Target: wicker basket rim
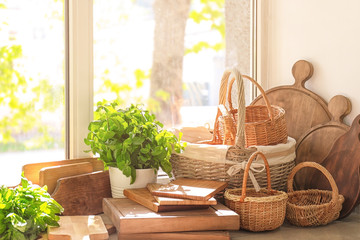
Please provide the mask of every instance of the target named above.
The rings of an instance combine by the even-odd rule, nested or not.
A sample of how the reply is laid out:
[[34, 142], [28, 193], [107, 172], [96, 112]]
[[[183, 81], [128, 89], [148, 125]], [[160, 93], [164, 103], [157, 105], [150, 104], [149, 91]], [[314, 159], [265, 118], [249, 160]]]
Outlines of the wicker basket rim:
[[[284, 199], [288, 199], [288, 196], [286, 192], [276, 190], [272, 189], [271, 191], [277, 194], [260, 197], [256, 197], [246, 196], [244, 200], [244, 202], [270, 202], [283, 201]], [[231, 192], [238, 191], [242, 192], [242, 188], [235, 188], [233, 189], [227, 189], [225, 192], [224, 197], [229, 200], [235, 201], [239, 201], [241, 197], [241, 195], [229, 193]], [[247, 188], [247, 191], [255, 191], [255, 189], [253, 188]], [[259, 190], [262, 191], [267, 192], [267, 189], [263, 188]]]
[[338, 194], [338, 198], [336, 199], [331, 199], [329, 202], [320, 204], [313, 204], [305, 205], [301, 206], [294, 203], [290, 200], [292, 196], [297, 195], [307, 195], [312, 193], [316, 193], [316, 194], [320, 193], [327, 194], [330, 196], [332, 195], [332, 191], [326, 190], [311, 189], [307, 190], [300, 190], [292, 192], [288, 192], [289, 199], [287, 203], [290, 207], [301, 209], [306, 209], [311, 208], [315, 209], [321, 207], [326, 207], [332, 203], [338, 204], [342, 204], [344, 201], [344, 196], [340, 194]]

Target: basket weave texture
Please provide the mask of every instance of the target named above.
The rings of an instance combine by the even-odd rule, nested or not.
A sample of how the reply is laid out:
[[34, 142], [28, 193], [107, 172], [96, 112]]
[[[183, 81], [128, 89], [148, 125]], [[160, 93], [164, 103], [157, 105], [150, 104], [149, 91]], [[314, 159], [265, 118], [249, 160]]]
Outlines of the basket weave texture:
[[[245, 75], [240, 75], [240, 82], [245, 78], [251, 81], [260, 90], [266, 105], [256, 105], [252, 106], [238, 105], [238, 109], [234, 109], [232, 103], [231, 92], [235, 78], [231, 80], [229, 84], [227, 96], [227, 102], [229, 106], [229, 111], [233, 120], [232, 124], [228, 118], [225, 123], [223, 129], [229, 131], [233, 131], [233, 127], [228, 125], [230, 124], [234, 125], [237, 120], [239, 110], [240, 111], [245, 111], [245, 147], [256, 145], [275, 145], [279, 143], [286, 143], [288, 135], [285, 117], [285, 110], [279, 106], [271, 105], [265, 92], [261, 86], [255, 80], [250, 77]], [[238, 94], [244, 94], [244, 88], [237, 87]], [[229, 135], [229, 133], [225, 133], [222, 135]]]
[[[285, 192], [274, 190], [271, 187], [270, 172], [268, 163], [265, 156], [260, 152], [255, 152], [248, 161], [245, 171], [243, 181], [242, 189], [230, 189], [226, 190], [224, 195], [225, 196], [225, 205], [240, 215], [240, 228], [243, 229], [256, 232], [262, 231], [273, 230], [279, 227], [283, 224], [285, 218], [286, 204], [288, 196]], [[258, 193], [254, 189], [250, 189], [246, 187], [250, 166], [252, 162], [257, 155], [261, 156], [265, 163], [268, 180], [268, 184], [267, 189], [261, 189]]]
[[[234, 122], [234, 116], [223, 107], [226, 103], [227, 99], [226, 95], [231, 75], [234, 77], [232, 81], [236, 80], [239, 93], [244, 93], [243, 89], [244, 87], [240, 72], [235, 67], [234, 69], [225, 71], [222, 78], [219, 93], [219, 106], [214, 128], [213, 139], [209, 141], [203, 141], [202, 144], [212, 147], [212, 145], [231, 145], [226, 154], [226, 159], [219, 159], [216, 161], [206, 161], [179, 154], [173, 154], [170, 159], [172, 165], [175, 178], [189, 178], [224, 181], [227, 181], [229, 188], [240, 188], [243, 177], [243, 170], [232, 176], [227, 175], [228, 169], [234, 165], [248, 160], [251, 155], [257, 150], [251, 147], [246, 149], [245, 144], [245, 111], [239, 111], [236, 115], [236, 125]], [[292, 169], [295, 165], [295, 160], [278, 164], [270, 164], [270, 168], [273, 188], [279, 190], [283, 190], [286, 188], [287, 178]], [[254, 174], [260, 186], [266, 187], [267, 183], [267, 177], [265, 172], [255, 173]], [[245, 106], [245, 99], [244, 94], [237, 94], [237, 106]]]
[[[332, 176], [324, 167], [317, 163], [313, 162], [302, 162], [295, 167], [290, 174], [288, 180], [288, 193], [289, 199], [287, 205], [286, 219], [292, 224], [295, 225], [305, 227], [325, 225], [337, 219], [339, 216], [344, 201], [344, 197], [339, 194], [337, 186]], [[293, 189], [293, 184], [294, 176], [300, 169], [305, 167], [312, 167], [321, 171], [329, 181], [332, 189], [332, 191], [314, 189], [295, 191]]]

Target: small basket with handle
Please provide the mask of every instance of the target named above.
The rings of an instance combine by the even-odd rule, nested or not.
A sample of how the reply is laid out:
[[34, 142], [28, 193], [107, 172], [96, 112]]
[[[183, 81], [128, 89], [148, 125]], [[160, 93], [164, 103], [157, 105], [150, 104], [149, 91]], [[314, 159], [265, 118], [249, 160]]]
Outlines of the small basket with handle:
[[[256, 232], [262, 231], [273, 230], [279, 227], [283, 224], [285, 217], [287, 197], [288, 198], [286, 193], [282, 191], [272, 190], [271, 185], [270, 170], [269, 165], [264, 154], [258, 151], [257, 150], [250, 158], [246, 165], [246, 166], [242, 183], [242, 188], [229, 189], [225, 191], [224, 197], [225, 197], [225, 205], [240, 215], [240, 228], [243, 229]], [[258, 192], [253, 188], [247, 188], [247, 179], [249, 175], [250, 167], [253, 161], [258, 156], [262, 157], [265, 164], [267, 176], [267, 189], [262, 188]]]
[[[325, 225], [337, 219], [339, 216], [344, 201], [344, 197], [339, 194], [337, 186], [333, 178], [326, 168], [315, 162], [302, 162], [295, 166], [288, 177], [288, 194], [289, 198], [287, 206], [286, 218], [291, 224], [304, 227], [313, 226]], [[314, 189], [293, 191], [293, 183], [296, 172], [305, 167], [309, 167], [316, 168], [324, 174], [330, 183], [332, 191]]]

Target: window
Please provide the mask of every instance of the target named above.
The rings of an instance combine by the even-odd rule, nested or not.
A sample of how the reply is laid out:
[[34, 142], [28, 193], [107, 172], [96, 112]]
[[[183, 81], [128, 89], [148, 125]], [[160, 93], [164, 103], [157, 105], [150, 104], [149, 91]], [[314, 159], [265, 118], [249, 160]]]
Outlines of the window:
[[[198, 0], [189, 0], [169, 1], [165, 0], [129, 1], [105, 1], [94, 0], [94, 7], [94, 103], [105, 100], [110, 101], [117, 99], [125, 106], [138, 103], [143, 104], [157, 115], [158, 119], [169, 127], [175, 127], [181, 125], [192, 125], [201, 126], [208, 122], [212, 127], [217, 109], [220, 80], [225, 68], [237, 65], [243, 73], [250, 74], [251, 57], [251, 26], [250, 11], [252, 1]], [[249, 84], [246, 92], [252, 92]], [[248, 103], [252, 97], [247, 94]]]
[[[0, 0], [0, 160], [7, 164], [0, 171], [0, 184], [14, 185], [18, 183], [21, 167], [24, 163], [64, 159], [66, 153], [66, 158], [75, 158], [89, 156], [83, 151], [89, 148], [82, 142], [87, 134], [88, 123], [92, 120], [94, 107], [98, 101], [120, 99], [125, 106], [135, 102], [143, 104], [157, 115], [159, 120], [165, 123], [168, 128], [181, 125], [203, 125], [208, 122], [211, 126], [216, 113], [219, 83], [223, 72], [226, 68], [237, 65], [244, 74], [253, 75], [253, 16], [255, 0], [240, 1], [234, 0], [126, 0], [122, 1], [114, 0], [103, 1], [97, 0], [74, 1], [70, 0]], [[247, 103], [252, 99], [252, 88], [246, 83]], [[10, 182], [9, 176], [18, 176]]]
[[0, 1], [0, 160], [3, 166], [0, 170], [0, 184], [13, 185], [18, 184], [21, 171], [21, 165], [30, 162], [48, 161], [50, 159], [64, 159], [65, 120], [64, 115], [65, 108], [64, 89], [65, 82], [64, 71], [64, 1], [44, 0], [12, 0], [10, 1]]

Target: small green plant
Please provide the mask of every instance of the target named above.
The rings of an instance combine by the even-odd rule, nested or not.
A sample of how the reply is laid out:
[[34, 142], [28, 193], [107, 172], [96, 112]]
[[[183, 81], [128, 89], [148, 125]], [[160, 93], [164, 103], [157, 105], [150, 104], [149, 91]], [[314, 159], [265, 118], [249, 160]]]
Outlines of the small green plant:
[[124, 175], [131, 178], [131, 185], [136, 179], [136, 169], [143, 169], [152, 168], [156, 173], [160, 167], [171, 177], [172, 166], [169, 160], [174, 149], [177, 152], [184, 150], [185, 144], [180, 143], [181, 133], [178, 138], [172, 133], [163, 129], [163, 125], [155, 119], [155, 115], [151, 114], [147, 110], [143, 110], [140, 106], [132, 105], [124, 110], [120, 108], [117, 101], [106, 104], [99, 103], [94, 115], [94, 121], [90, 122], [88, 129], [90, 131], [84, 141], [90, 147], [93, 154], [99, 154], [99, 160], [103, 160], [105, 167], [117, 167], [122, 171]]
[[0, 188], [0, 240], [28, 240], [37, 239], [39, 233], [46, 231], [48, 226], [59, 226], [58, 222], [60, 218], [57, 214], [60, 214], [63, 210], [62, 206], [53, 199], [47, 191], [47, 186], [41, 187], [31, 184], [22, 174], [21, 185], [13, 189], [2, 186]]

